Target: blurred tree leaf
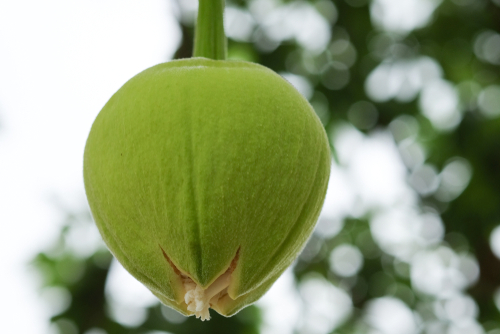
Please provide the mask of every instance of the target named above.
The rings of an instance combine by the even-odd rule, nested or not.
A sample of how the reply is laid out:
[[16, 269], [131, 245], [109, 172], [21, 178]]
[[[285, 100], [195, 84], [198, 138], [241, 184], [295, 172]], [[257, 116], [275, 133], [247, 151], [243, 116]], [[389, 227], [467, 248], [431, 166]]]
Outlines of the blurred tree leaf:
[[[383, 10], [381, 1], [349, 0], [288, 1], [268, 0], [227, 0], [228, 5], [251, 17], [250, 34], [243, 39], [229, 38], [229, 58], [258, 62], [279, 73], [295, 75], [310, 92], [310, 101], [331, 137], [333, 146], [337, 144], [333, 138], [340, 125], [349, 126], [367, 137], [392, 131], [395, 145], [403, 153], [403, 145], [412, 145], [426, 154], [417, 166], [407, 165], [407, 178], [423, 163], [441, 172], [453, 158], [459, 157], [471, 165], [471, 179], [465, 189], [456, 199], [444, 200], [434, 193], [420, 194], [415, 190], [419, 214], [430, 213], [442, 219], [446, 232], [444, 238], [425, 249], [430, 252], [443, 252], [452, 257], [469, 256], [478, 260], [480, 275], [474, 286], [458, 293], [472, 297], [479, 307], [478, 323], [486, 330], [499, 328], [498, 311], [493, 298], [500, 284], [500, 261], [492, 252], [488, 239], [491, 232], [500, 222], [500, 117], [487, 117], [480, 105], [479, 96], [484, 88], [500, 84], [500, 41], [500, 11], [498, 0], [445, 0], [435, 9], [426, 25], [405, 32], [390, 31], [378, 25], [376, 16]], [[351, 315], [331, 333], [368, 333], [375, 324], [366, 317], [372, 302], [383, 297], [399, 300], [421, 317], [418, 333], [442, 333], [453, 326], [453, 321], [436, 314], [439, 305], [447, 300], [419, 291], [412, 276], [413, 263], [388, 252], [373, 234], [373, 220], [377, 213], [375, 209], [360, 217], [345, 215], [341, 230], [327, 237], [314, 234], [294, 267], [297, 289], [314, 274], [322, 277], [349, 294], [353, 307]], [[33, 262], [43, 278], [43, 288], [58, 287], [69, 291], [71, 301], [66, 308], [51, 318], [61, 333], [84, 333], [88, 330], [98, 328], [108, 333], [147, 333], [151, 331], [164, 331], [172, 333], [259, 333], [264, 315], [257, 306], [251, 306], [234, 317], [226, 319], [212, 312], [213, 320], [203, 323], [191, 317], [181, 323], [169, 322], [161, 305], [151, 306], [143, 323], [135, 327], [128, 327], [111, 317], [105, 287], [112, 255], [102, 248], [87, 257], [76, 256], [66, 242], [66, 236], [78, 220], [91, 224], [87, 211], [80, 213], [70, 213], [59, 238], [51, 249], [39, 254]], [[445, 83], [457, 97], [458, 122], [446, 129], [439, 128], [424, 109], [423, 91], [430, 83], [416, 77], [415, 65], [424, 63], [427, 67], [424, 76], [434, 71], [440, 72], [434, 79]], [[342, 244], [354, 245], [363, 254], [363, 265], [354, 277], [343, 277], [331, 270], [331, 253]], [[174, 58], [189, 58], [192, 53], [193, 25], [187, 20], [181, 20], [182, 40]], [[310, 27], [319, 22], [328, 25], [323, 36], [330, 36], [323, 48], [315, 49], [311, 46], [317, 35], [304, 35]], [[400, 141], [393, 130], [395, 121], [416, 123], [415, 135]], [[387, 81], [378, 81], [376, 88], [389, 95], [382, 97], [370, 94], [369, 77], [384, 65]], [[375, 110], [373, 125], [368, 121], [352, 107], [358, 102]], [[488, 47], [479, 45], [478, 37], [487, 30], [495, 34]], [[297, 319], [296, 333], [309, 333], [306, 319]], [[497, 51], [498, 63], [485, 60], [481, 46], [493, 57]], [[305, 26], [306, 14], [297, 15], [296, 7], [316, 18]], [[345, 169], [341, 162], [336, 153], [336, 165]], [[291, 24], [286, 17], [298, 18]]]

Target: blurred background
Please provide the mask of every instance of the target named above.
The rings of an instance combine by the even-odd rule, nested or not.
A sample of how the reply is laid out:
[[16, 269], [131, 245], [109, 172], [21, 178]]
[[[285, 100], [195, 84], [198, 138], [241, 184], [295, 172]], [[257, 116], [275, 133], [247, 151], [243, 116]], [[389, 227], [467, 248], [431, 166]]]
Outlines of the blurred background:
[[315, 1], [227, 0], [225, 24], [229, 42], [229, 58], [257, 62], [283, 75], [309, 100], [325, 127], [332, 144], [334, 159], [327, 198], [315, 232], [299, 258], [260, 301], [227, 320], [213, 312], [209, 323], [184, 317], [163, 306], [110, 256], [93, 224], [83, 191], [82, 158], [85, 141], [93, 120], [108, 98], [128, 79], [149, 66], [175, 58], [191, 57], [197, 0], [46, 0], [1, 0], [0, 7], [0, 329], [1, 333], [68, 334], [296, 333], [313, 334], [500, 334], [500, 0], [319, 0]]

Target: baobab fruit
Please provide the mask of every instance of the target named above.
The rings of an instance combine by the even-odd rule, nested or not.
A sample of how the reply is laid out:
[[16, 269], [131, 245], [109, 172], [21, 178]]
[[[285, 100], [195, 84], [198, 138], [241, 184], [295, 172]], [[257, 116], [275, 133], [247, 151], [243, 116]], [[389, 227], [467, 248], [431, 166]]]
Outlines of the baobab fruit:
[[325, 197], [331, 162], [329, 145], [323, 126], [305, 98], [281, 76], [263, 66], [247, 62], [190, 58], [156, 65], [135, 76], [115, 93], [99, 114], [93, 124], [86, 144], [84, 158], [84, 177], [86, 193], [94, 219], [108, 247], [121, 264], [165, 304], [185, 315], [195, 315], [203, 320], [210, 319], [209, 307], [226, 317], [232, 315], [261, 297], [299, 254], [313, 230]]

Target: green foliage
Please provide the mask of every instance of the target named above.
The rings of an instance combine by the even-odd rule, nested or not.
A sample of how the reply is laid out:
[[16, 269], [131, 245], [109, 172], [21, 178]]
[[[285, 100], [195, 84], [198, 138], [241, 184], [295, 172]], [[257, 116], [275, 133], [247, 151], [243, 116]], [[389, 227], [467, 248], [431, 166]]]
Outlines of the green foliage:
[[[309, 43], [318, 36], [300, 37], [298, 32], [280, 35], [269, 34], [269, 24], [255, 8], [266, 1], [228, 1], [228, 6], [253, 15], [255, 23], [249, 35], [236, 37], [228, 32], [228, 55], [230, 59], [242, 59], [257, 62], [279, 73], [292, 74], [306, 80], [310, 89], [308, 97], [335, 145], [335, 136], [341, 126], [349, 126], [367, 138], [390, 131], [406, 165], [405, 175], [414, 187], [418, 213], [439, 216], [445, 227], [445, 236], [423, 250], [422, 254], [440, 254], [451, 259], [468, 258], [479, 266], [480, 275], [475, 282], [459, 291], [460, 296], [472, 297], [480, 310], [475, 321], [492, 334], [500, 327], [499, 314], [493, 298], [500, 284], [500, 262], [493, 254], [488, 241], [492, 230], [500, 224], [500, 115], [494, 113], [499, 107], [495, 102], [494, 88], [500, 85], [500, 59], [495, 59], [495, 39], [500, 30], [500, 8], [498, 0], [444, 0], [434, 11], [428, 22], [414, 29], [402, 30], [386, 29], [374, 16], [376, 1], [348, 0], [295, 2], [267, 0], [274, 5], [266, 12], [272, 12], [285, 6], [306, 4], [317, 9], [327, 23], [331, 37], [323, 48], [312, 50]], [[346, 291], [352, 299], [352, 314], [330, 332], [340, 334], [369, 332], [374, 326], [366, 316], [373, 302], [382, 297], [395, 297], [421, 318], [418, 333], [445, 333], [454, 322], [438, 312], [449, 299], [421, 290], [411, 276], [414, 260], [405, 260], [385, 247], [374, 233], [373, 225], [377, 210], [367, 210], [362, 216], [346, 215], [338, 231], [328, 236], [314, 234], [293, 269], [298, 288], [313, 277], [323, 277], [331, 285]], [[91, 327], [103, 328], [108, 333], [146, 333], [152, 329], [178, 333], [259, 333], [263, 313], [255, 305], [230, 318], [215, 317], [207, 324], [190, 318], [180, 324], [168, 323], [160, 306], [149, 307], [146, 321], [137, 327], [127, 327], [117, 322], [106, 310], [109, 303], [104, 289], [110, 256], [103, 249], [87, 257], [75, 257], [64, 243], [57, 252], [48, 251], [39, 255], [34, 263], [45, 278], [45, 285], [61, 287], [68, 290], [72, 298], [69, 307], [54, 316], [53, 321], [61, 327], [70, 328], [61, 319], [70, 320], [76, 331], [62, 329], [61, 333], [83, 333]], [[461, 167], [458, 171], [469, 171], [470, 180], [463, 176], [466, 187], [454, 193], [436, 189], [427, 192], [420, 189], [416, 172], [422, 166], [435, 171], [441, 186], [446, 182], [444, 171], [449, 166]], [[389, 69], [404, 76], [406, 69], [417, 64], [424, 64], [428, 74], [435, 73], [435, 87], [429, 82], [410, 89], [404, 80], [398, 82], [390, 92], [388, 83], [377, 78], [375, 87], [368, 85], [375, 71]], [[364, 258], [360, 272], [351, 277], [343, 277], [331, 269], [331, 255], [341, 244], [357, 246]], [[182, 41], [175, 58], [191, 57], [192, 52], [193, 27], [186, 24], [181, 12]], [[447, 109], [446, 104], [436, 108], [432, 103], [439, 100], [447, 91], [458, 98], [455, 110], [450, 111], [451, 118], [437, 119], [437, 113]], [[307, 333], [307, 327], [297, 325], [296, 333]], [[61, 235], [61, 240], [74, 223], [70, 221]], [[336, 222], [323, 220], [319, 223], [334, 226]], [[347, 169], [339, 157], [336, 164]], [[312, 311], [305, 307], [304, 318]], [[81, 219], [91, 224], [87, 216]]]

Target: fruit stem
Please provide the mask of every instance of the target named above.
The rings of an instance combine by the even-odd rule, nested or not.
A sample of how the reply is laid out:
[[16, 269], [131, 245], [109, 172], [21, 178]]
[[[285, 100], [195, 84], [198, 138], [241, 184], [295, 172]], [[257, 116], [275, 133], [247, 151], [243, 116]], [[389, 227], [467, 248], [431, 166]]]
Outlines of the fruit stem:
[[227, 40], [224, 32], [223, 17], [224, 8], [225, 4], [225, 0], [199, 0], [199, 8], [195, 35], [194, 50], [193, 57], [203, 57], [216, 60], [225, 60], [227, 53]]

